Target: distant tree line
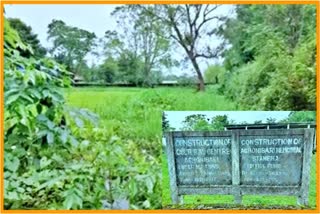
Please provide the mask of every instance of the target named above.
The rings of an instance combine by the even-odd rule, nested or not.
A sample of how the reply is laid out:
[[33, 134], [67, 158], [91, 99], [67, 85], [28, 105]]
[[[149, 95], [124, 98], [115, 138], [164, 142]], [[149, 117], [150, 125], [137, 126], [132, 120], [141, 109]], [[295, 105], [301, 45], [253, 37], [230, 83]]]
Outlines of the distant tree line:
[[[262, 5], [238, 5], [234, 7], [235, 16], [222, 15], [218, 12], [221, 5], [125, 5], [115, 8], [111, 15], [117, 20], [117, 28], [112, 31], [106, 31], [103, 38], [99, 38], [93, 33], [86, 30], [71, 26], [60, 20], [53, 20], [48, 26], [48, 39], [54, 45], [49, 49], [43, 48], [31, 28], [18, 19], [9, 19], [10, 23], [19, 33], [23, 41], [32, 46], [36, 58], [47, 54], [65, 66], [76, 77], [82, 81], [108, 83], [126, 83], [138, 86], [150, 87], [164, 80], [176, 80], [197, 83], [199, 91], [205, 91], [205, 82], [217, 84], [218, 92], [235, 102], [240, 109], [279, 110], [314, 110], [316, 99], [316, 6], [309, 4], [279, 5]], [[178, 70], [173, 68], [186, 63], [192, 66], [192, 71], [187, 76], [174, 73], [165, 74], [164, 70]], [[200, 69], [200, 59], [221, 59], [219, 64], [212, 64], [205, 70]], [[85, 58], [90, 54], [99, 60], [94, 64], [89, 65]], [[175, 60], [174, 53], [179, 55], [183, 60]], [[212, 40], [221, 41], [214, 46]]]
[[[224, 130], [224, 127], [228, 125], [245, 124], [249, 124], [247, 121], [237, 122], [226, 115], [218, 115], [211, 118], [208, 117], [204, 114], [193, 114], [185, 117], [183, 124], [182, 130], [187, 131], [220, 131]], [[316, 123], [316, 111], [291, 111], [287, 118], [279, 120], [275, 118], [269, 117], [264, 121], [258, 120], [254, 121], [254, 124], [268, 123], [272, 124], [273, 123], [297, 123], [301, 122], [306, 123]], [[175, 130], [175, 128], [170, 126], [170, 123], [167, 117], [164, 117], [163, 122], [163, 130], [166, 131]]]

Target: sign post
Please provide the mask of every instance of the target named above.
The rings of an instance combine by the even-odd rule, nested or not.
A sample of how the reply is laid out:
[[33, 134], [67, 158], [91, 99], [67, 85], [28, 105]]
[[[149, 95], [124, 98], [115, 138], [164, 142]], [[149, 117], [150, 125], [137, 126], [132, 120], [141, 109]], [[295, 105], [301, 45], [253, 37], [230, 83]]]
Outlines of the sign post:
[[308, 194], [314, 129], [297, 129], [277, 130], [273, 130], [245, 130], [225, 131], [203, 132], [168, 132], [166, 138], [166, 146], [169, 169], [170, 183], [172, 202], [175, 204], [182, 203], [182, 195], [199, 194], [211, 194], [234, 195], [235, 203], [240, 204], [242, 200], [242, 195], [250, 194], [271, 195], [292, 195], [296, 196], [300, 205], [308, 205]]

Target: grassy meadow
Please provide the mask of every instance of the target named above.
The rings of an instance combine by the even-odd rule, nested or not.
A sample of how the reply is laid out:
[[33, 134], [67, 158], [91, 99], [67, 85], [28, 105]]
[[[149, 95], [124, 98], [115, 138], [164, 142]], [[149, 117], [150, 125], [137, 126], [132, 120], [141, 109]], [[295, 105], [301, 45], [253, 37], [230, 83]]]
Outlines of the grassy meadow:
[[65, 90], [67, 104], [72, 107], [76, 107], [88, 109], [98, 115], [100, 119], [99, 129], [111, 136], [117, 136], [122, 142], [123, 147], [129, 148], [128, 155], [133, 157], [133, 162], [128, 170], [133, 173], [135, 182], [130, 183], [128, 187], [129, 189], [131, 200], [136, 201], [136, 196], [138, 193], [140, 202], [139, 207], [148, 208], [150, 207], [161, 208], [162, 180], [162, 168], [161, 163], [162, 145], [161, 141], [162, 135], [162, 112], [165, 110], [233, 110], [237, 109], [235, 105], [224, 97], [217, 94], [215, 87], [208, 87], [205, 93], [196, 93], [194, 88], [180, 87], [173, 88], [166, 87], [152, 88], [125, 88], [113, 87], [107, 88], [89, 87], [83, 88], [71, 88]]
[[[162, 203], [165, 208], [173, 208], [171, 204], [168, 172], [166, 159], [162, 152], [161, 141], [162, 134], [161, 129], [162, 127], [161, 118], [163, 110], [237, 110], [240, 108], [224, 97], [217, 94], [215, 87], [208, 87], [205, 93], [196, 93], [194, 88], [176, 87], [162, 87], [150, 89], [140, 88], [126, 88], [112, 87], [108, 88], [90, 87], [85, 87], [81, 88], [72, 88], [66, 90], [66, 95], [68, 105], [88, 109], [99, 115], [100, 119], [100, 126], [109, 132], [115, 133], [137, 144], [141, 150], [153, 156], [161, 162], [162, 158], [162, 165], [157, 166], [160, 171], [162, 166], [162, 192], [157, 193], [162, 195]], [[264, 207], [277, 206], [295, 206], [297, 198], [289, 196], [243, 196], [243, 206], [254, 206], [256, 205]], [[233, 196], [212, 196], [194, 195], [184, 197], [184, 208], [192, 209], [193, 208], [201, 209], [211, 205], [226, 204], [232, 206], [233, 202]], [[315, 208], [316, 195], [315, 182], [316, 184], [315, 163], [315, 157], [313, 157], [312, 173], [309, 197], [310, 207]]]
[[143, 139], [158, 141], [160, 146], [161, 131], [162, 127], [161, 120], [163, 110], [237, 110], [236, 106], [221, 95], [217, 95], [215, 87], [208, 87], [206, 92], [202, 93], [196, 93], [194, 88], [178, 87], [163, 87], [150, 89], [142, 88], [123, 88], [111, 87], [109, 88], [88, 87], [84, 88], [73, 88], [66, 91], [68, 105], [89, 109], [100, 116], [101, 125], [119, 132], [126, 133], [128, 138]]

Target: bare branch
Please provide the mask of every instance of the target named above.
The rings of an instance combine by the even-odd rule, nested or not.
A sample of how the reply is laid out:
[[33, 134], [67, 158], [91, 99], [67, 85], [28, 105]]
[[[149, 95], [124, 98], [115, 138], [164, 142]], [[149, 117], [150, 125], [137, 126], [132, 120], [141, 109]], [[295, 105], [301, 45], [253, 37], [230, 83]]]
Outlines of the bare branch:
[[218, 57], [221, 53], [221, 50], [222, 52], [224, 48], [226, 43], [224, 40], [218, 47], [217, 46], [213, 52], [212, 49], [208, 46], [206, 49], [206, 53], [197, 53], [195, 54], [195, 58], [208, 58], [206, 59], [214, 58]]
[[202, 5], [198, 5], [196, 8], [195, 18], [194, 19], [192, 23], [192, 26], [195, 27], [196, 25], [197, 20], [199, 19], [202, 7]]
[[193, 38], [193, 27], [191, 19], [190, 8], [191, 7], [187, 4], [185, 5], [186, 9], [188, 22], [189, 28], [190, 33]]
[[208, 3], [208, 6], [207, 4], [203, 14], [204, 16], [204, 18], [219, 7], [219, 5], [214, 5], [210, 10], [209, 7], [210, 6]]

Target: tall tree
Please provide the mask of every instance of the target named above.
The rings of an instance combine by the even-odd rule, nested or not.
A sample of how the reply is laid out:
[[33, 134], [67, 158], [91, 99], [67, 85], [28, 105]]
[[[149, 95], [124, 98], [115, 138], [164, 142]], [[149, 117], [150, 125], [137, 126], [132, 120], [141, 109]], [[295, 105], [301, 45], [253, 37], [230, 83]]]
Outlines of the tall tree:
[[[11, 27], [15, 29], [18, 33], [21, 39], [21, 41], [25, 43], [30, 45], [33, 51], [33, 56], [36, 58], [40, 58], [44, 57], [46, 53], [46, 49], [41, 45], [39, 40], [37, 37], [37, 35], [32, 32], [32, 28], [24, 23], [24, 22], [17, 18], [9, 18], [7, 19], [9, 22]], [[21, 50], [20, 54], [24, 57], [30, 57], [31, 55], [31, 53], [30, 52]]]
[[217, 115], [212, 118], [212, 120], [211, 124], [213, 128], [213, 130], [224, 130], [224, 128], [225, 126], [230, 124], [231, 122], [228, 118], [228, 116], [226, 115]]
[[74, 73], [78, 73], [81, 68], [81, 65], [86, 55], [91, 51], [95, 44], [96, 35], [93, 33], [79, 28], [66, 25], [63, 21], [59, 20], [53, 20], [48, 26], [48, 39], [53, 42], [53, 47], [50, 52], [59, 62], [65, 64], [70, 71]]
[[316, 121], [316, 112], [314, 111], [292, 111], [294, 112], [290, 112], [290, 113], [285, 121], [286, 122], [292, 123], [297, 122], [311, 122], [315, 123]]
[[186, 119], [182, 122], [183, 124], [183, 130], [190, 131], [206, 131], [211, 130], [210, 123], [209, 124], [210, 119], [207, 118], [206, 115], [202, 114], [192, 114], [194, 115], [189, 115], [184, 118]]
[[214, 21], [222, 21], [226, 19], [226, 16], [218, 15], [216, 12], [219, 6], [219, 5], [186, 4], [187, 5], [155, 5], [156, 10], [152, 10], [152, 8], [147, 8], [147, 14], [160, 20], [164, 26], [168, 26], [171, 30], [170, 36], [183, 48], [195, 71], [197, 75], [199, 83], [199, 91], [205, 91], [204, 79], [199, 64], [199, 58], [213, 59], [217, 57], [224, 46], [223, 42], [219, 45], [215, 47], [206, 42], [206, 36], [211, 36], [217, 32], [215, 28], [209, 25]]
[[184, 121], [183, 122], [183, 129], [189, 131], [219, 131], [224, 130], [224, 127], [229, 124], [234, 123], [234, 121], [229, 119], [227, 115], [219, 115], [215, 116], [210, 120], [206, 115], [200, 114], [194, 114], [192, 115], [186, 116]]
[[[152, 5], [145, 6], [137, 5], [126, 5], [124, 6], [118, 7], [113, 11], [112, 15], [115, 16], [120, 27], [117, 31], [118, 35], [117, 39], [113, 41], [113, 45], [117, 44], [122, 46], [122, 51], [126, 51], [129, 50], [134, 52], [136, 56], [141, 59], [143, 63], [144, 85], [149, 86], [151, 85], [152, 75], [156, 68], [163, 66], [172, 66], [172, 61], [169, 53], [170, 43], [166, 35], [167, 31], [167, 27], [160, 24], [159, 20], [154, 17], [150, 16], [146, 13], [146, 10], [156, 8]], [[120, 37], [122, 41], [118, 41]]]
[[120, 82], [124, 82], [138, 86], [141, 86], [143, 83], [143, 77], [142, 70], [143, 64], [139, 57], [136, 56], [135, 53], [128, 50], [127, 52], [122, 52], [118, 60], [118, 71], [117, 80]]
[[100, 78], [104, 80], [105, 83], [113, 83], [115, 80], [118, 70], [118, 66], [117, 62], [114, 58], [110, 57], [108, 57], [99, 67], [99, 74]]
[[316, 9], [315, 5], [237, 5], [236, 10], [237, 16], [229, 18], [224, 25], [219, 28], [225, 38], [229, 44], [223, 55], [225, 60], [224, 62], [228, 76], [221, 89], [226, 95], [244, 107], [252, 109], [277, 110], [315, 110], [316, 68]]

